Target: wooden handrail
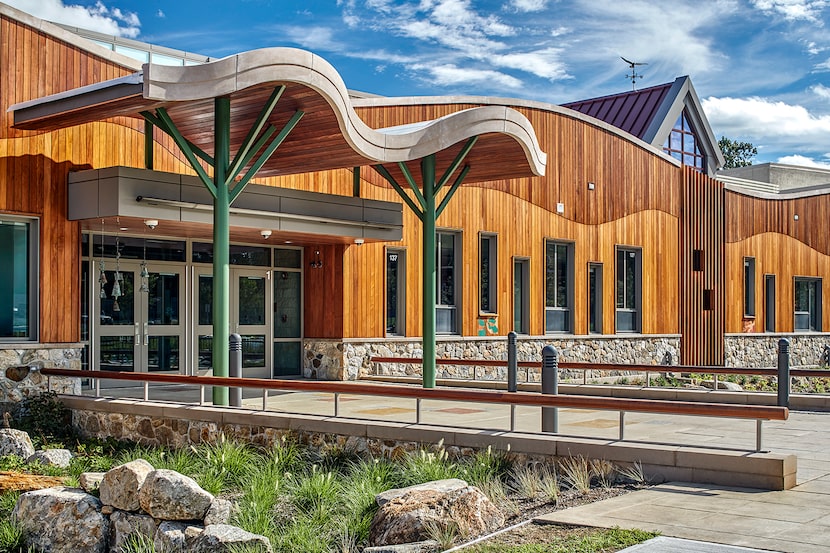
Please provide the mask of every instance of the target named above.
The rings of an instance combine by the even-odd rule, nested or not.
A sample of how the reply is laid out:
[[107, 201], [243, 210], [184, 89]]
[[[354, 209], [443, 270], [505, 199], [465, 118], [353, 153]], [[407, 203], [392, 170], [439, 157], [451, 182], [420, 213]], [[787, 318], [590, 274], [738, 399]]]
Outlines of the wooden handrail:
[[[559, 361], [558, 367], [564, 369], [587, 370], [611, 370], [637, 372], [677, 372], [707, 374], [728, 374], [762, 376], [778, 376], [778, 370], [774, 368], [730, 367], [713, 366], [625, 364], [580, 362]], [[436, 364], [441, 365], [464, 366], [484, 366], [507, 367], [507, 360], [475, 359], [447, 359], [437, 358]], [[790, 369], [790, 375], [796, 377], [819, 377], [830, 378], [830, 370], [814, 369]], [[422, 358], [396, 357], [371, 357], [370, 362], [387, 363], [418, 364], [422, 363]], [[541, 361], [518, 361], [518, 367], [529, 368], [541, 368]]]
[[654, 413], [677, 415], [690, 415], [761, 420], [787, 420], [789, 411], [786, 407], [617, 398], [569, 395], [545, 395], [527, 392], [510, 392], [460, 389], [456, 388], [422, 388], [353, 382], [282, 380], [204, 376], [194, 376], [58, 369], [45, 368], [40, 371], [44, 376], [58, 376], [177, 384], [252, 388], [287, 391], [318, 392], [420, 399], [443, 400], [533, 406]]

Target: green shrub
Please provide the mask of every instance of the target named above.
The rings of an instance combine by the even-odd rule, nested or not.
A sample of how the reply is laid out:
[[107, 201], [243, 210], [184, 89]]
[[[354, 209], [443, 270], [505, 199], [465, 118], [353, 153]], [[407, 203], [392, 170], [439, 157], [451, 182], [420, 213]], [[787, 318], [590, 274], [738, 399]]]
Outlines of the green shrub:
[[74, 431], [71, 422], [71, 412], [60, 400], [55, 392], [45, 392], [28, 398], [18, 404], [16, 417], [19, 427], [29, 433], [34, 441], [45, 443], [50, 440], [69, 441], [74, 437]]

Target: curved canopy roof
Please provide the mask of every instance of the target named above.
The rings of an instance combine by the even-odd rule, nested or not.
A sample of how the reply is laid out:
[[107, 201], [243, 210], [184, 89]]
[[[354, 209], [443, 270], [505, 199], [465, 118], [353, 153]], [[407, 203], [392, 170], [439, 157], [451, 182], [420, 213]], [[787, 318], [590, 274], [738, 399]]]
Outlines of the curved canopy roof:
[[429, 154], [436, 154], [438, 167], [450, 165], [468, 137], [479, 136], [478, 142], [465, 159], [471, 168], [464, 182], [476, 182], [545, 174], [546, 154], [541, 150], [530, 122], [519, 112], [503, 106], [488, 106], [469, 109], [415, 125], [384, 129], [372, 129], [361, 120], [354, 110], [346, 87], [337, 71], [323, 59], [307, 51], [289, 48], [269, 48], [237, 54], [205, 65], [177, 67], [145, 64], [139, 73], [11, 106], [15, 128], [31, 130], [51, 130], [118, 116], [141, 117], [141, 112], [164, 108], [184, 138], [208, 153], [212, 153], [214, 132], [214, 98], [229, 97], [231, 102], [231, 151], [237, 151], [276, 87], [285, 85], [285, 91], [266, 121], [281, 129], [299, 109], [306, 114], [279, 148], [278, 152], [256, 174], [262, 177], [367, 165], [415, 161]]

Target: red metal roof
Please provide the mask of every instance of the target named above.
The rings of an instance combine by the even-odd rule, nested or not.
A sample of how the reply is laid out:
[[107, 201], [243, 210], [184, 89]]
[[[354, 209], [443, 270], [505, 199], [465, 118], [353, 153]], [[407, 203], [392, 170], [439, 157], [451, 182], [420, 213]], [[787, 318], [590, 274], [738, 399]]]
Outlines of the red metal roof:
[[575, 110], [603, 121], [639, 138], [643, 139], [645, 133], [664, 101], [673, 84], [673, 82], [648, 88], [634, 91], [564, 104], [563, 107]]

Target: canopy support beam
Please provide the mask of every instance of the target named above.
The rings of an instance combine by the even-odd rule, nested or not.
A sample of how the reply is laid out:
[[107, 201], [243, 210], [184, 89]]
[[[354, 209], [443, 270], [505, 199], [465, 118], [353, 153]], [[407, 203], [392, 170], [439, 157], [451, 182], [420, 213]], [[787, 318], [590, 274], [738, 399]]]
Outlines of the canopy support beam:
[[436, 263], [437, 259], [436, 244], [436, 222], [465, 178], [470, 169], [470, 165], [465, 165], [439, 204], [437, 200], [438, 193], [462, 163], [479, 138], [475, 136], [469, 139], [440, 179], [436, 181], [436, 154], [427, 155], [420, 160], [422, 182], [420, 188], [405, 163], [398, 164], [403, 175], [412, 190], [416, 200], [411, 197], [383, 165], [374, 165], [374, 169], [389, 182], [392, 187], [423, 224], [422, 256], [423, 260], [422, 286], [423, 364], [423, 388], [434, 388], [436, 380], [436, 320], [435, 316], [437, 301], [436, 291], [437, 283]]
[[[262, 131], [286, 87], [278, 86], [267, 101], [235, 156], [231, 159], [231, 113], [229, 96], [214, 98], [214, 151], [212, 157], [200, 149], [182, 135], [164, 107], [158, 108], [155, 113], [147, 111], [141, 113], [147, 123], [160, 129], [173, 139], [214, 199], [213, 214], [213, 332], [212, 355], [214, 376], [227, 377], [229, 370], [230, 303], [230, 227], [229, 222], [231, 205], [258, 171], [272, 156], [303, 117], [304, 112], [297, 110], [280, 132], [272, 124]], [[229, 405], [229, 391], [227, 387], [213, 386], [213, 404], [218, 405]], [[203, 164], [214, 169], [212, 178], [206, 171]], [[251, 162], [259, 152], [259, 158]], [[247, 171], [240, 175], [247, 166]]]

